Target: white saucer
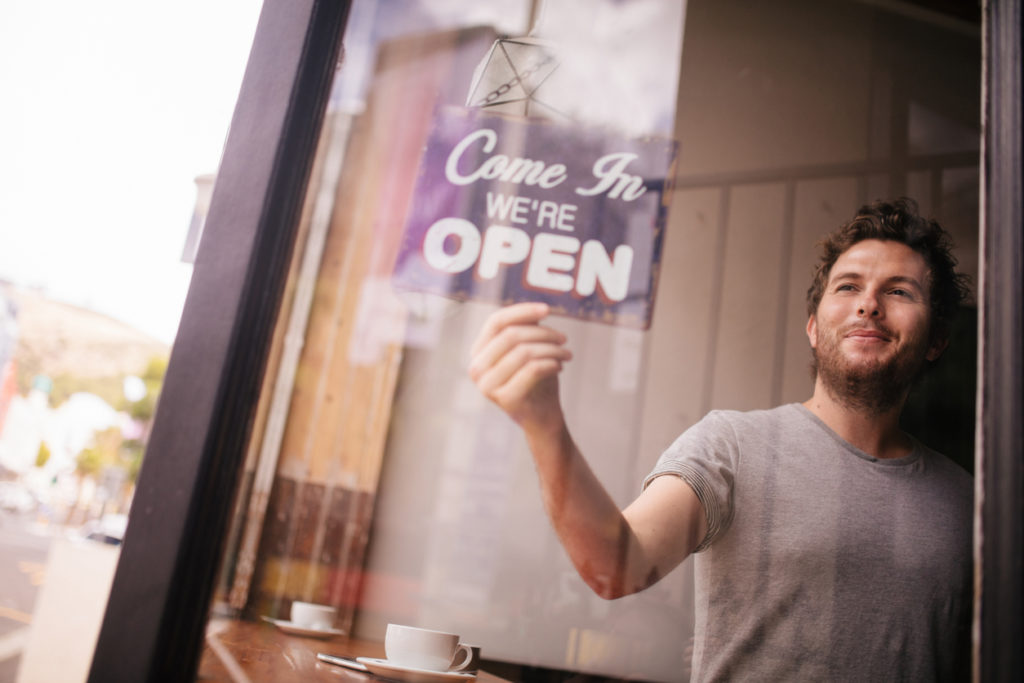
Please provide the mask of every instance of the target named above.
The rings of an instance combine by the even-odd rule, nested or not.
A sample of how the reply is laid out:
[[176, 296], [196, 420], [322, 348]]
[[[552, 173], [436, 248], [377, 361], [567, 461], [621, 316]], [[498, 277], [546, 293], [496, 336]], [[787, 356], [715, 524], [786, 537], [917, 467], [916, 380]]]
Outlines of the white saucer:
[[288, 620], [281, 620], [272, 618], [264, 615], [263, 619], [273, 624], [278, 628], [288, 634], [325, 639], [344, 634], [344, 631], [339, 629], [317, 629], [299, 626]]
[[370, 672], [378, 676], [407, 683], [446, 683], [458, 681], [473, 681], [476, 677], [476, 672], [452, 671], [439, 671], [402, 666], [383, 659], [360, 657], [356, 660], [367, 667]]

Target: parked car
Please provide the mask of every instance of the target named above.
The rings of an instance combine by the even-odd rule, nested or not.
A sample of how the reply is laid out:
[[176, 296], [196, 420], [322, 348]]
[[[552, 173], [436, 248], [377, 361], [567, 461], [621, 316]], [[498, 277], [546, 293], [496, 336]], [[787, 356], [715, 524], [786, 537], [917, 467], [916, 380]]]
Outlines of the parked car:
[[120, 545], [123, 540], [127, 524], [127, 515], [121, 514], [109, 514], [97, 519], [91, 520], [83, 525], [79, 531], [84, 538], [112, 545]]

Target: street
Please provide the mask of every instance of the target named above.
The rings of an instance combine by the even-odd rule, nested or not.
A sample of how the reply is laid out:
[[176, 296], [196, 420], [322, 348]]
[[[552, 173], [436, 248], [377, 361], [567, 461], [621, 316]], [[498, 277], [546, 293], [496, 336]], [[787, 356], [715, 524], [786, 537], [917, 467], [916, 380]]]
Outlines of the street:
[[35, 525], [33, 515], [22, 515], [0, 509], [0, 683], [15, 683], [22, 652], [27, 644], [35, 601], [44, 582], [47, 557], [52, 539], [45, 531]]

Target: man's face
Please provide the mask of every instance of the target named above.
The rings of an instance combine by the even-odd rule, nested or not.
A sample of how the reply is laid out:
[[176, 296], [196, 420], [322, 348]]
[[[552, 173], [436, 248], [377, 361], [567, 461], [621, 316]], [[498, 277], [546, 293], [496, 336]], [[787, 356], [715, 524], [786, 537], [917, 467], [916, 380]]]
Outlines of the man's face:
[[870, 239], [856, 243], [839, 257], [833, 266], [817, 311], [808, 321], [807, 333], [817, 361], [819, 378], [833, 397], [859, 406], [877, 410], [886, 410], [899, 404], [926, 360], [937, 359], [946, 343], [930, 344], [929, 270], [922, 256], [903, 243]]

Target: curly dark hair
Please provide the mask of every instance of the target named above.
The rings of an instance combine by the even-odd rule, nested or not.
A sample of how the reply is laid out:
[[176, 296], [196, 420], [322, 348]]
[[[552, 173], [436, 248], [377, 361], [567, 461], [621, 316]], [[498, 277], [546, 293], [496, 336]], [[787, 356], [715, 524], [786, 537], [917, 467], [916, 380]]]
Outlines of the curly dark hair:
[[891, 202], [879, 200], [861, 207], [853, 219], [825, 237], [819, 244], [822, 254], [807, 295], [807, 310], [809, 316], [816, 313], [832, 268], [839, 256], [861, 240], [874, 239], [901, 242], [922, 255], [929, 269], [931, 322], [930, 337], [932, 341], [948, 339], [956, 312], [969, 295], [969, 277], [956, 271], [957, 260], [952, 253], [952, 241], [949, 235], [936, 221], [919, 216], [917, 203], [912, 199], [904, 197]]

